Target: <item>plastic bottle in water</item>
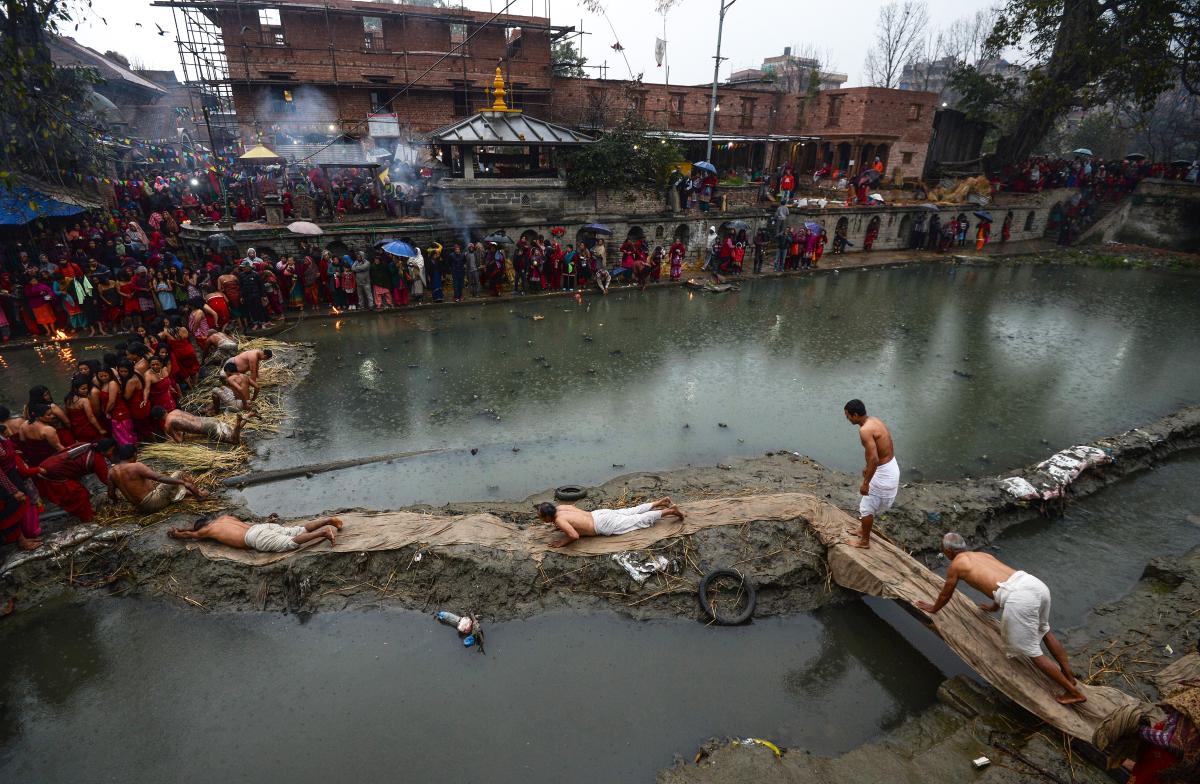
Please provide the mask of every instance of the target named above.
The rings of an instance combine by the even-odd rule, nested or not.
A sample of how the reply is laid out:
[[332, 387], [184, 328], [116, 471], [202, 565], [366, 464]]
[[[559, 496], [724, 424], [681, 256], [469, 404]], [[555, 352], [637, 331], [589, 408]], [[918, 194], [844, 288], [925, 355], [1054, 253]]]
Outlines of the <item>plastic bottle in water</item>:
[[461, 620], [461, 617], [453, 613], [446, 611], [439, 611], [434, 614], [437, 621], [453, 627], [457, 627]]
[[476, 638], [474, 634], [470, 634], [463, 639], [463, 643], [464, 647], [471, 647], [476, 643]]

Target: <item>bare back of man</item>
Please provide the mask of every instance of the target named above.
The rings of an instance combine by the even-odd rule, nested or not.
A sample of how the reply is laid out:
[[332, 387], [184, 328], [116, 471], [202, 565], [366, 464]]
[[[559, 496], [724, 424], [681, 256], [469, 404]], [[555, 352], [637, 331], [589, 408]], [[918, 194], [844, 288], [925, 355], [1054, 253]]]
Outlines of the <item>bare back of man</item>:
[[567, 529], [564, 524], [582, 536], [596, 536], [594, 521], [592, 513], [571, 505], [559, 505], [556, 510], [554, 522], [557, 527], [565, 532]]
[[888, 463], [894, 456], [894, 451], [892, 439], [890, 432], [882, 420], [874, 416], [867, 416], [860, 428], [860, 437], [866, 449], [868, 441], [873, 442], [879, 464]]
[[856, 399], [848, 402], [844, 410], [844, 415], [849, 422], [859, 428], [859, 435], [864, 451], [865, 466], [862, 472], [863, 480], [860, 487], [859, 527], [848, 531], [858, 537], [848, 540], [849, 544], [861, 548], [869, 548], [871, 530], [876, 516], [889, 510], [897, 495], [899, 484], [899, 469], [895, 459], [893, 439], [888, 428], [878, 417], [868, 415], [862, 401]]
[[980, 552], [966, 552], [956, 556], [952, 562], [950, 569], [956, 572], [958, 578], [990, 598], [994, 598], [995, 591], [998, 585], [1013, 575], [1015, 570], [989, 554]]
[[239, 373], [245, 373], [249, 375], [251, 379], [257, 380], [259, 373], [259, 367], [261, 362], [269, 358], [263, 350], [259, 349], [245, 350], [235, 356], [231, 360], [237, 367]]
[[[253, 549], [247, 544], [246, 534], [255, 524], [247, 523], [231, 515], [223, 515], [207, 521], [199, 520], [193, 529], [171, 528], [167, 534], [173, 538], [201, 540], [210, 539], [237, 549]], [[344, 525], [337, 516], [310, 521], [301, 525], [304, 531], [293, 538], [295, 544], [300, 545], [314, 539], [327, 539], [331, 544], [336, 542], [337, 533]]]
[[177, 442], [182, 442], [184, 434], [199, 435], [204, 435], [202, 418], [180, 409], [176, 409], [167, 413], [163, 421], [164, 434]]
[[259, 387], [252, 379], [250, 375], [241, 371], [231, 374], [227, 374], [223, 381], [233, 392], [237, 399], [242, 400], [244, 404], [248, 406], [251, 402], [257, 398]]
[[110, 467], [108, 475], [109, 479], [109, 497], [115, 499], [115, 495], [118, 490], [134, 507], [141, 507], [148, 496], [162, 484], [181, 485], [195, 497], [203, 499], [207, 496], [189, 480], [160, 474], [148, 466], [139, 462], [131, 461], [116, 464]]

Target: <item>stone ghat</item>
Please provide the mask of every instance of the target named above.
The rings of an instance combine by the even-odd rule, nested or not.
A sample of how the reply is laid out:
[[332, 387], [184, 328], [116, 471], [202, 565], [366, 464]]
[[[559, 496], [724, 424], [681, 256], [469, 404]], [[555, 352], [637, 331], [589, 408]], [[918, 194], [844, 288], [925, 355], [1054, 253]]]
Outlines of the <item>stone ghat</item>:
[[[67, 529], [72, 544], [47, 549], [46, 556], [0, 569], [0, 602], [13, 598], [20, 609], [63, 593], [163, 596], [198, 609], [249, 609], [304, 612], [396, 606], [425, 612], [443, 605], [467, 608], [492, 620], [525, 617], [552, 610], [613, 610], [637, 617], [700, 617], [695, 590], [701, 574], [716, 567], [735, 567], [751, 575], [758, 589], [758, 616], [795, 613], [849, 596], [828, 581], [824, 548], [802, 519], [715, 527], [656, 545], [653, 555], [666, 557], [667, 569], [639, 584], [611, 557], [578, 558], [550, 555], [539, 563], [527, 556], [470, 545], [430, 548], [413, 545], [396, 550], [287, 559], [261, 568], [208, 558], [166, 537], [166, 526], [190, 523], [183, 518], [142, 529]], [[956, 529], [979, 547], [1010, 526], [1043, 515], [1056, 515], [1065, 504], [1200, 444], [1200, 407], [1189, 407], [1150, 424], [1093, 443], [1113, 460], [1085, 470], [1059, 498], [1045, 503], [1015, 500], [1002, 481], [1009, 476], [1035, 476], [1035, 466], [990, 478], [904, 484], [896, 506], [877, 524], [895, 543], [933, 565], [942, 532]], [[625, 506], [669, 494], [678, 501], [787, 492], [809, 493], [851, 512], [857, 508], [859, 476], [829, 469], [796, 453], [783, 451], [726, 465], [626, 475], [590, 490], [586, 505], [592, 508]], [[537, 525], [530, 504], [552, 497], [548, 491], [520, 502], [450, 504], [436, 510], [443, 515], [486, 511], [519, 526]], [[242, 509], [230, 512], [251, 519]], [[425, 505], [410, 511], [434, 511]]]

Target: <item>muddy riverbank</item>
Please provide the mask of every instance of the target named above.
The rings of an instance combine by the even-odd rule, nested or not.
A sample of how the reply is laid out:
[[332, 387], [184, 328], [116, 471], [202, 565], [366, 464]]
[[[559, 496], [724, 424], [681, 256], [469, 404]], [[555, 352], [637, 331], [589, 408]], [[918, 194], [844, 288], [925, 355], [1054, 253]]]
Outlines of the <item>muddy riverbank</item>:
[[[166, 536], [166, 527], [190, 522], [182, 516], [148, 528], [105, 529], [101, 538], [87, 539], [85, 528], [70, 529], [82, 541], [29, 560], [15, 555], [0, 572], [2, 599], [14, 598], [21, 608], [67, 592], [86, 591], [167, 597], [197, 609], [249, 609], [306, 612], [389, 606], [424, 611], [450, 603], [495, 620], [526, 617], [551, 610], [614, 610], [637, 618], [698, 616], [695, 587], [702, 573], [717, 567], [735, 567], [751, 575], [758, 589], [758, 617], [810, 610], [845, 596], [827, 580], [823, 549], [802, 520], [719, 527], [661, 543], [652, 554], [667, 557], [669, 568], [639, 586], [613, 559], [549, 556], [540, 564], [528, 557], [477, 546], [419, 547], [372, 553], [306, 554], [263, 567], [250, 567], [226, 560], [210, 560]], [[623, 506], [666, 495], [684, 502], [703, 498], [805, 491], [852, 512], [857, 506], [859, 477], [824, 467], [806, 457], [782, 450], [761, 457], [715, 466], [695, 466], [668, 472], [628, 474], [589, 490], [586, 508]], [[1028, 503], [1015, 500], [996, 478], [904, 484], [895, 508], [879, 522], [879, 530], [933, 565], [940, 534], [957, 529], [981, 547], [1006, 528], [1060, 510], [1064, 501]], [[1066, 503], [1144, 469], [1174, 454], [1200, 446], [1200, 407], [1190, 407], [1148, 425], [1095, 442], [1113, 461], [1087, 470], [1066, 490]], [[448, 504], [437, 511], [452, 514], [486, 511], [522, 526], [536, 524], [531, 505], [553, 496], [545, 492], [519, 502]], [[1034, 466], [1005, 475], [1036, 477]], [[416, 506], [411, 511], [434, 511], [432, 506]], [[231, 512], [255, 520], [242, 509]]]

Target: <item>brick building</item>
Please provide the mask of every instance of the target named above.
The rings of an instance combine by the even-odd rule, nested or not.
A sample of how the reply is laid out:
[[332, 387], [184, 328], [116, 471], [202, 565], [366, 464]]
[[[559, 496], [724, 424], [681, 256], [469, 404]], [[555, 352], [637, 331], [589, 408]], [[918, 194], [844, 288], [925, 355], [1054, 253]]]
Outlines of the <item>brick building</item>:
[[[705, 154], [711, 85], [670, 85], [555, 76], [552, 67], [552, 43], [575, 32], [573, 27], [553, 25], [548, 18], [507, 14], [486, 25], [492, 14], [451, 8], [430, 8], [361, 0], [158, 0], [154, 4], [175, 9], [187, 80], [201, 90], [205, 119], [226, 121], [228, 138], [244, 143], [326, 142], [339, 136], [371, 137], [374, 147], [422, 141], [428, 133], [466, 117], [490, 103], [487, 90], [499, 63], [508, 86], [510, 105], [542, 119], [585, 130], [599, 130], [614, 124], [632, 109], [657, 130], [676, 139], [693, 159]], [[721, 169], [767, 170], [789, 159], [805, 172], [831, 162], [843, 169], [879, 154], [893, 171], [912, 177], [920, 173], [932, 127], [935, 95], [873, 88], [851, 88], [805, 94], [726, 83], [719, 85], [713, 159]], [[412, 82], [401, 97], [392, 97]]]

